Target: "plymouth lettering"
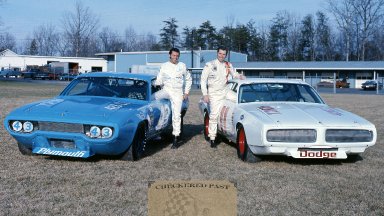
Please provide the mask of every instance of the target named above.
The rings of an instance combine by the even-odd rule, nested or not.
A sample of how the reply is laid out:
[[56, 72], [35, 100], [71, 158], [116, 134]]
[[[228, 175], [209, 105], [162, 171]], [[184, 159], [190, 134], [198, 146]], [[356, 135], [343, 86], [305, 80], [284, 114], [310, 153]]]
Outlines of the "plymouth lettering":
[[61, 156], [76, 157], [83, 157], [86, 153], [86, 151], [77, 151], [69, 152], [57, 150], [53, 150], [46, 148], [41, 148], [37, 151], [33, 153], [49, 155]]

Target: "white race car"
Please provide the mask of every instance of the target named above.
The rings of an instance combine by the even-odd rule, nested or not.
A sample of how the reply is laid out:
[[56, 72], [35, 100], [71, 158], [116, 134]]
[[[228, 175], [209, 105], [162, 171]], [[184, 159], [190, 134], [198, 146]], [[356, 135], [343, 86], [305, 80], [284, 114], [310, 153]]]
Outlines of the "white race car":
[[[238, 157], [244, 161], [255, 162], [260, 160], [259, 155], [284, 155], [299, 158], [345, 159], [349, 156], [353, 157], [364, 152], [366, 148], [375, 144], [377, 137], [376, 127], [364, 118], [338, 108], [332, 108], [326, 105], [314, 88], [302, 81], [285, 79], [263, 79], [249, 78], [245, 80], [231, 80], [227, 85], [228, 91], [227, 98], [222, 106], [218, 122], [218, 133], [237, 145]], [[200, 100], [199, 107], [204, 117], [204, 136], [208, 139], [209, 105]]]

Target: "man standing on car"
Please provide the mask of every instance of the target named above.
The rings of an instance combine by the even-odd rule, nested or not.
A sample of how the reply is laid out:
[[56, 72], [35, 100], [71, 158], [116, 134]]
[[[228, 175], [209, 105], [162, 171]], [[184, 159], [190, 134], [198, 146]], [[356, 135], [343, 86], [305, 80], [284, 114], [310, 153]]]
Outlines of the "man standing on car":
[[162, 65], [156, 79], [155, 85], [163, 86], [163, 88], [154, 95], [155, 99], [160, 99], [165, 98], [170, 99], [172, 112], [172, 121], [173, 131], [172, 133], [174, 137], [173, 142], [172, 149], [178, 148], [178, 143], [181, 130], [181, 111], [183, 100], [187, 100], [189, 92], [191, 88], [192, 82], [191, 76], [184, 63], [178, 61], [180, 55], [180, 51], [176, 48], [172, 48], [169, 52], [170, 60]]
[[209, 129], [208, 129], [211, 147], [215, 149], [216, 145], [215, 140], [217, 132], [217, 126], [219, 114], [221, 108], [226, 97], [227, 92], [226, 85], [229, 79], [234, 78], [245, 79], [245, 76], [234, 71], [232, 64], [226, 61], [225, 60], [227, 53], [227, 49], [224, 47], [219, 47], [217, 50], [217, 59], [211, 61], [206, 64], [202, 72], [201, 79], [201, 88], [204, 102], [209, 103], [210, 107], [209, 122]]

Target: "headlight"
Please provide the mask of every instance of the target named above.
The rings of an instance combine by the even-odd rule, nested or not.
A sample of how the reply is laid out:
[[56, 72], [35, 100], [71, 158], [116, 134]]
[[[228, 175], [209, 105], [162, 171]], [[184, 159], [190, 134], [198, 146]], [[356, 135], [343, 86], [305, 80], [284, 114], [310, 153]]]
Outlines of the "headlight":
[[29, 133], [33, 132], [33, 131], [38, 129], [38, 125], [37, 122], [25, 121], [19, 121], [15, 120], [17, 121], [10, 121], [10, 123], [9, 123], [12, 130], [16, 132]]
[[108, 127], [106, 127], [102, 128], [102, 132], [101, 130], [102, 136], [104, 138], [110, 138], [112, 135], [112, 129]]
[[371, 142], [373, 139], [373, 135], [372, 131], [366, 130], [346, 129], [328, 129], [326, 132], [326, 141], [329, 142]]
[[286, 142], [305, 143], [312, 143], [316, 142], [317, 135], [316, 130], [312, 129], [276, 129], [272, 130], [267, 131], [267, 140], [270, 142]]
[[101, 131], [99, 127], [95, 126], [92, 126], [90, 129], [90, 137], [95, 138], [99, 137], [101, 135]]
[[23, 123], [23, 128], [24, 132], [25, 132], [29, 133], [33, 131], [34, 127], [32, 123], [28, 121], [27, 121]]
[[12, 129], [17, 132], [21, 131], [22, 129], [22, 123], [19, 121], [14, 121], [12, 124]]
[[93, 138], [108, 138], [112, 137], [113, 133], [113, 129], [110, 127], [104, 126], [88, 125], [84, 125], [84, 131], [87, 136]]

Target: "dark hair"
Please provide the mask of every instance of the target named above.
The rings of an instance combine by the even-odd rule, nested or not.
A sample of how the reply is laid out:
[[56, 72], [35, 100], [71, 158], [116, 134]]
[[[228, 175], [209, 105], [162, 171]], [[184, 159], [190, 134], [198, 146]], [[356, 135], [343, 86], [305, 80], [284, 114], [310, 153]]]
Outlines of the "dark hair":
[[219, 46], [217, 49], [217, 52], [219, 52], [219, 50], [225, 50], [226, 52], [227, 53], [228, 53], [228, 49], [227, 48], [223, 46]]
[[180, 50], [177, 48], [171, 48], [169, 52], [169, 54], [170, 56], [172, 52], [177, 52], [180, 56]]

